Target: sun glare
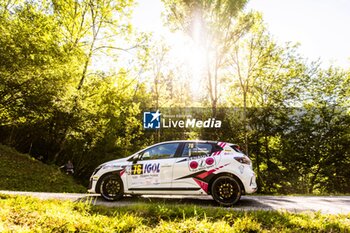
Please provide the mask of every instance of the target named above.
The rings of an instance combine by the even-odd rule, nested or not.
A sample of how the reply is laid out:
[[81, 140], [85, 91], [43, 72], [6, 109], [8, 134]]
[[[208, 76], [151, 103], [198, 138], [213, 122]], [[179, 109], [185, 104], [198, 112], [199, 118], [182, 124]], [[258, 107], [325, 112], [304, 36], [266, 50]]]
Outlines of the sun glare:
[[189, 36], [182, 34], [178, 34], [174, 37], [173, 35], [167, 39], [173, 40], [171, 42], [172, 46], [171, 55], [179, 64], [182, 64], [182, 73], [187, 77], [183, 77], [188, 79], [191, 96], [195, 99], [200, 98], [203, 93], [203, 88], [205, 87], [204, 72], [204, 67], [206, 59], [205, 51], [200, 45], [195, 43]]
[[[187, 81], [189, 90], [187, 90], [192, 98], [193, 101], [198, 101], [203, 95], [207, 83], [205, 67], [206, 61], [206, 53], [204, 47], [202, 26], [200, 20], [195, 20], [191, 28], [191, 35], [185, 33], [180, 31], [172, 32], [163, 24], [160, 12], [164, 12], [164, 7], [160, 0], [151, 0], [147, 1], [138, 1], [132, 19], [132, 24], [137, 31], [150, 32], [153, 34], [154, 38], [161, 38], [164, 42], [170, 46], [169, 58], [173, 63], [178, 65], [181, 77], [177, 77], [182, 80]], [[122, 68], [121, 66], [126, 65], [122, 62], [122, 65], [116, 66], [116, 62], [111, 58], [102, 54], [100, 56], [96, 56], [93, 58], [91, 66], [94, 71], [111, 72], [115, 72]], [[119, 59], [119, 61], [127, 61], [130, 60], [130, 54], [122, 54], [123, 59]], [[165, 67], [165, 69], [171, 69], [171, 67]]]
[[190, 35], [183, 32], [177, 32], [175, 38], [172, 34], [168, 38], [174, 46], [173, 47], [174, 55], [177, 60], [181, 61], [184, 65], [184, 69], [185, 73], [187, 72], [190, 91], [193, 100], [199, 100], [199, 98], [203, 96], [206, 84], [205, 74], [205, 68], [206, 60], [207, 56], [205, 48], [205, 42], [203, 39], [204, 32], [203, 31], [203, 26], [200, 22], [199, 17], [195, 17], [195, 19], [191, 27], [191, 31]]
[[[203, 88], [205, 87], [204, 72], [204, 67], [206, 59], [206, 55], [204, 51], [201, 35], [203, 35], [202, 28], [199, 20], [196, 20], [192, 26], [192, 37], [182, 32], [171, 32], [167, 27], [163, 25], [160, 12], [164, 11], [164, 7], [162, 2], [158, 0], [153, 0], [149, 1], [139, 1], [134, 13], [133, 24], [140, 30], [152, 32], [155, 37], [162, 36], [170, 46], [170, 52], [171, 60], [181, 63], [181, 72], [187, 77], [179, 77], [188, 80], [191, 94], [194, 99], [200, 98], [203, 93]], [[156, 8], [156, 12], [154, 8]]]

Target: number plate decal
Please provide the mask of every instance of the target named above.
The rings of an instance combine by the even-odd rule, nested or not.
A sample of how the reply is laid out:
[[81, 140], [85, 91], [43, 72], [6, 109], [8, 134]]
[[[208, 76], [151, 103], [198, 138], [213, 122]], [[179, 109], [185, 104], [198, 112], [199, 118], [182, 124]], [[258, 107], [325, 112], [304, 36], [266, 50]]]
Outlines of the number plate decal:
[[143, 164], [135, 164], [131, 166], [133, 167], [132, 168], [131, 175], [139, 175], [143, 174]]

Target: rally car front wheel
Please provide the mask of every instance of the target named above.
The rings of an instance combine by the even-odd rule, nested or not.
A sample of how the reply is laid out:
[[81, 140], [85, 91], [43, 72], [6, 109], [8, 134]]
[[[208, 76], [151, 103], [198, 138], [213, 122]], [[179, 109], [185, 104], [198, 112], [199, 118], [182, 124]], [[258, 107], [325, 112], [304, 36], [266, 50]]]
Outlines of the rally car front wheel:
[[221, 176], [217, 178], [216, 178], [212, 184], [211, 189], [211, 193], [215, 201], [221, 205], [226, 206], [231, 206], [237, 202], [238, 202], [241, 196], [242, 192], [241, 188], [238, 181], [234, 178], [229, 176]]
[[100, 190], [101, 196], [105, 199], [109, 201], [114, 201], [119, 199], [123, 197], [123, 185], [122, 181], [119, 176], [112, 174], [103, 177], [100, 187]]

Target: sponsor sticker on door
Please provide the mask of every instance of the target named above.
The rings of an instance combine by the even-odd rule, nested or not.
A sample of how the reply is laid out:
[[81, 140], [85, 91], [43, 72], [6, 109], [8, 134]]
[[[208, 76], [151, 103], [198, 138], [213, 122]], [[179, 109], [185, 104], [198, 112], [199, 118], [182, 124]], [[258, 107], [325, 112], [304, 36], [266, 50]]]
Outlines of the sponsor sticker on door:
[[216, 159], [214, 156], [210, 155], [203, 155], [201, 156], [197, 156], [189, 157], [189, 161], [188, 166], [190, 171], [197, 171], [207, 169], [212, 167], [216, 165]]

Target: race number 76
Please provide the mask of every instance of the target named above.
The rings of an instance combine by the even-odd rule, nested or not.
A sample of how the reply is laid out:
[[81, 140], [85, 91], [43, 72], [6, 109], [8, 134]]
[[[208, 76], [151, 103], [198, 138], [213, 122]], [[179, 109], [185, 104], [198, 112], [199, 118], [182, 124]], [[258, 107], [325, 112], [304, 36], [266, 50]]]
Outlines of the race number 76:
[[134, 164], [136, 165], [132, 165], [132, 175], [139, 175], [143, 173], [143, 164]]

